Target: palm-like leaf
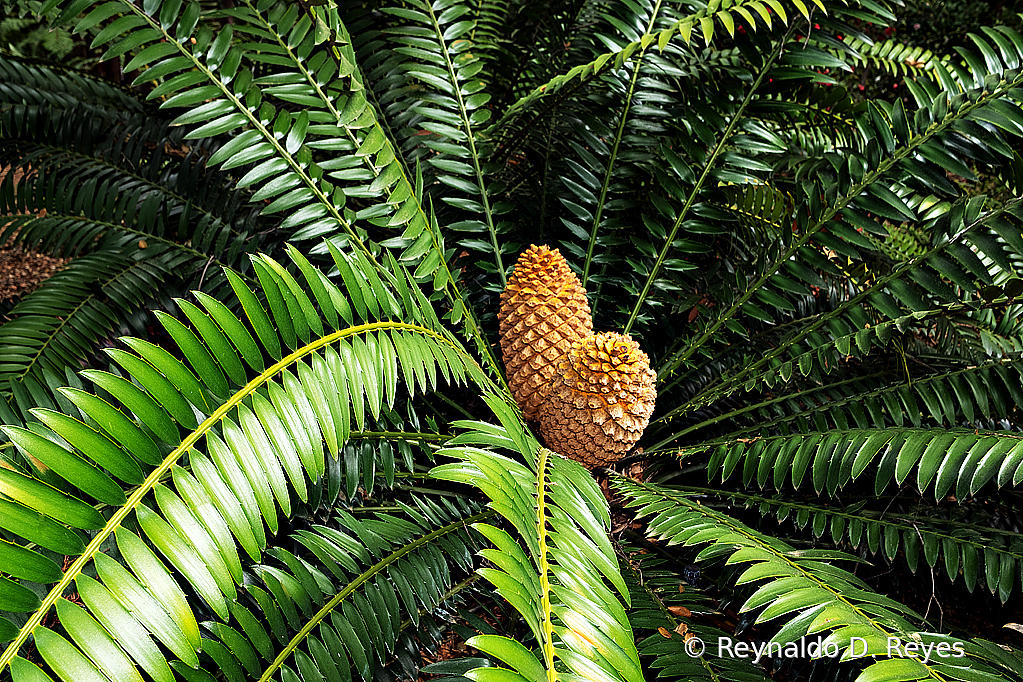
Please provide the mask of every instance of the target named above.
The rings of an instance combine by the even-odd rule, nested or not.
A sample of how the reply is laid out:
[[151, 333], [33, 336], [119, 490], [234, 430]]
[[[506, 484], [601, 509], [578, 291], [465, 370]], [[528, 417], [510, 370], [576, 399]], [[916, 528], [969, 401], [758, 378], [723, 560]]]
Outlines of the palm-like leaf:
[[[476, 527], [496, 547], [482, 553], [495, 567], [481, 570], [499, 594], [516, 608], [528, 624], [542, 654], [540, 663], [519, 642], [484, 634], [467, 643], [501, 660], [522, 680], [556, 680], [556, 658], [579, 676], [618, 680], [642, 680], [642, 673], [628, 618], [618, 595], [601, 583], [600, 575], [609, 580], [622, 598], [628, 600], [628, 591], [621, 575], [614, 552], [607, 537], [610, 521], [600, 490], [580, 466], [549, 451], [523, 431], [516, 413], [494, 399], [490, 402], [505, 428], [479, 423], [462, 424], [472, 430], [449, 441], [450, 445], [479, 445], [505, 448], [526, 457], [527, 465], [476, 447], [453, 448], [440, 451], [463, 459], [459, 464], [442, 465], [432, 472], [434, 477], [474, 484], [490, 497], [492, 505], [514, 528], [526, 547], [525, 552], [509, 533], [490, 524]], [[476, 678], [507, 677], [499, 672], [476, 670]]]
[[[687, 656], [682, 635], [732, 636], [752, 622], [783, 645], [807, 634], [868, 643], [837, 663], [868, 681], [1020, 678], [1019, 656], [984, 641], [926, 632], [918, 616], [835, 565], [848, 545], [881, 561], [943, 566], [947, 578], [1010, 598], [1020, 564], [1019, 534], [992, 524], [1002, 515], [1018, 515], [1006, 491], [1020, 484], [1018, 324], [1022, 159], [1013, 151], [1023, 130], [1018, 94], [1023, 38], [1009, 29], [985, 31], [954, 58], [932, 58], [891, 43], [874, 47], [859, 26], [893, 20], [883, 4], [763, 0], [686, 5], [668, 2], [319, 4], [79, 1], [50, 4], [126, 66], [159, 110], [124, 100], [126, 92], [58, 69], [3, 61], [3, 163], [26, 172], [8, 175], [0, 197], [20, 240], [89, 255], [13, 310], [5, 368], [19, 377], [0, 410], [11, 445], [2, 452], [0, 603], [11, 644], [0, 660], [17, 679], [209, 679], [349, 679], [415, 673], [418, 641], [436, 637], [431, 609], [444, 602], [467, 623], [453, 626], [499, 667], [433, 667], [477, 680], [640, 679], [646, 663], [664, 677], [764, 679], [750, 663]], [[659, 373], [659, 411], [644, 440], [650, 478], [675, 483], [688, 468], [711, 477], [675, 487], [613, 478], [647, 523], [642, 556], [611, 540], [607, 502], [585, 470], [540, 446], [501, 387], [488, 330], [510, 259], [529, 241], [559, 244], [587, 283], [598, 322], [639, 334]], [[684, 614], [712, 597], [697, 584], [675, 593], [690, 548], [725, 598], [744, 604], [735, 633]], [[841, 71], [885, 58], [911, 94], [902, 100], [860, 102], [836, 83]], [[111, 348], [79, 377], [71, 372], [153, 294], [163, 299], [153, 332]], [[520, 616], [518, 640], [498, 635], [507, 609], [497, 606], [489, 623], [456, 601], [477, 575]], [[965, 656], [952, 662], [889, 655], [888, 640], [962, 645]], [[121, 287], [135, 268], [174, 277], [182, 289]], [[977, 177], [997, 177], [1009, 190], [994, 199], [967, 192]], [[781, 520], [806, 550], [751, 527]], [[100, 295], [58, 296], [102, 275], [111, 282]], [[461, 483], [482, 491], [491, 509], [481, 509]]]
[[[258, 213], [244, 207], [228, 176], [203, 171], [206, 139], [193, 146], [182, 142], [184, 129], [172, 130], [128, 94], [101, 82], [62, 73], [54, 67], [30, 66], [5, 58], [2, 64], [20, 77], [5, 91], [0, 158], [5, 169], [0, 210], [7, 217], [0, 240], [75, 258], [69, 268], [9, 311], [10, 322], [0, 328], [6, 355], [1, 377], [5, 384], [47, 370], [62, 375], [67, 367], [76, 371], [103, 340], [128, 330], [124, 323], [163, 293], [165, 299], [198, 284], [213, 293], [226, 284], [219, 272], [222, 265], [237, 264], [244, 253], [260, 246], [272, 248], [274, 239], [260, 239]], [[146, 323], [135, 323], [137, 333], [145, 333]], [[49, 93], [61, 85], [68, 88], [58, 95]]]
[[[872, 592], [860, 578], [830, 563], [837, 560], [856, 560], [839, 552], [822, 550], [798, 550], [775, 538], [762, 535], [727, 516], [699, 504], [676, 491], [621, 479], [618, 483], [633, 505], [638, 506], [640, 515], [651, 515], [650, 534], [674, 544], [704, 546], [698, 556], [706, 560], [724, 559], [726, 564], [750, 564], [736, 581], [738, 585], [758, 583], [756, 591], [745, 601], [740, 611], [759, 610], [755, 622], [765, 622], [787, 614], [787, 619], [770, 641], [781, 649], [807, 635], [824, 634], [823, 646], [835, 645], [843, 658], [877, 657], [892, 650], [894, 642], [946, 643], [947, 649], [956, 651], [957, 659], [970, 659], [970, 669], [993, 675], [1019, 675], [1019, 656], [1000, 651], [996, 644], [982, 640], [967, 642], [946, 635], [918, 632], [912, 623], [922, 619], [901, 604]], [[946, 663], [929, 663], [921, 659], [893, 657], [870, 662], [859, 677], [868, 680], [882, 675], [896, 680], [942, 679], [943, 674], [961, 674]], [[863, 644], [857, 649], [854, 640]]]
[[[382, 284], [369, 261], [333, 250], [336, 265], [347, 270], [352, 287], [343, 293], [294, 251], [312, 298], [282, 266], [264, 256], [253, 261], [269, 306], [264, 307], [235, 273], [227, 272], [254, 335], [214, 299], [199, 297], [202, 308], [182, 302], [195, 330], [168, 316], [162, 321], [188, 361], [187, 365], [147, 341], [124, 339], [131, 351], [111, 350], [111, 357], [136, 384], [102, 372], [88, 375], [130, 413], [97, 396], [72, 388], [60, 392], [78, 408], [82, 421], [43, 409], [34, 411], [46, 428], [3, 427], [25, 458], [25, 471], [4, 474], [8, 510], [2, 527], [39, 546], [76, 558], [41, 603], [27, 597], [27, 589], [11, 582], [2, 606], [7, 610], [35, 611], [3, 655], [18, 679], [33, 674], [31, 664], [15, 655], [31, 633], [42, 656], [59, 676], [70, 680], [77, 669], [132, 676], [136, 664], [158, 679], [170, 679], [170, 671], [203, 665], [197, 654], [209, 655], [218, 667], [266, 678], [275, 672], [336, 665], [325, 642], [343, 641], [347, 652], [333, 654], [368, 680], [375, 665], [386, 663], [398, 640], [401, 614], [437, 605], [450, 585], [448, 560], [471, 570], [466, 525], [493, 515], [468, 505], [446, 509], [419, 500], [420, 509], [403, 507], [408, 516], [360, 520], [339, 509], [339, 523], [296, 531], [291, 537], [319, 561], [316, 566], [271, 542], [299, 505], [331, 504], [342, 486], [351, 500], [357, 483], [372, 494], [374, 452], [360, 453], [350, 442], [393, 408], [401, 386], [429, 391], [441, 377], [456, 384], [469, 377], [488, 393], [496, 388], [442, 327], [408, 275], [393, 287]], [[600, 558], [592, 575], [621, 580], [605, 534], [608, 522], [604, 500], [591, 482], [567, 512], [559, 505], [524, 539], [534, 550], [543, 547], [537, 583], [547, 582], [545, 554], [593, 544]], [[24, 545], [12, 545], [2, 570], [41, 582], [57, 577], [45, 558]], [[577, 464], [560, 461], [548, 475], [562, 487], [577, 486], [587, 475]], [[593, 610], [566, 597], [567, 607], [547, 596], [568, 628], [584, 628], [576, 612]], [[166, 660], [147, 636], [135, 644], [117, 645], [125, 628], [142, 629], [172, 653]], [[53, 604], [73, 643], [39, 623]], [[570, 587], [590, 595], [598, 579], [575, 572]], [[619, 604], [615, 640], [630, 650], [627, 621]], [[72, 497], [32, 475], [28, 462], [76, 493]], [[284, 648], [277, 650], [250, 611], [256, 607]], [[112, 536], [126, 567], [98, 551]], [[191, 607], [174, 576], [184, 578], [202, 601]], [[86, 610], [60, 597], [73, 583], [82, 595]], [[515, 518], [499, 488], [489, 490], [496, 508]], [[78, 497], [100, 501], [113, 511], [108, 521]], [[640, 679], [634, 650], [622, 679]], [[485, 429], [487, 445], [515, 442]], [[241, 556], [260, 562], [244, 570], [257, 577], [254, 585], [245, 578]], [[491, 402], [506, 420], [512, 413], [493, 392]], [[386, 448], [414, 433], [383, 435]], [[200, 638], [199, 622], [216, 637], [212, 644]], [[85, 546], [74, 528], [96, 531]], [[572, 661], [583, 668], [591, 655], [584, 649]], [[127, 499], [112, 476], [133, 487]], [[18, 521], [38, 514], [35, 529]], [[98, 582], [84, 572], [95, 561]], [[552, 626], [549, 612], [545, 620], [548, 645]], [[256, 376], [245, 383], [245, 363]], [[485, 535], [505, 532], [482, 525]], [[26, 558], [39, 567], [25, 573]], [[474, 448], [477, 457], [499, 457]], [[528, 444], [519, 424], [518, 442]], [[160, 482], [170, 472], [173, 485]]]

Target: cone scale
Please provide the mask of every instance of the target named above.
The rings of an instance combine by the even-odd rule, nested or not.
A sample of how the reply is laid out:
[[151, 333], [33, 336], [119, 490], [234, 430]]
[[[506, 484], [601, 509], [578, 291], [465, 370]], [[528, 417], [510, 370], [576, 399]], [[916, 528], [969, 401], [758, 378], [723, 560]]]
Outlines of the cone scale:
[[582, 284], [557, 249], [552, 250], [545, 246], [532, 246], [521, 255], [501, 297], [501, 305], [498, 317], [501, 348], [510, 390], [527, 421], [536, 421], [554, 376], [556, 363], [570, 350], [572, 343], [592, 334], [591, 314]]
[[557, 363], [554, 379], [539, 417], [539, 432], [548, 447], [591, 468], [611, 465], [627, 453], [639, 439], [646, 427], [656, 404], [655, 373], [650, 369], [648, 357], [631, 337], [611, 332], [597, 334], [575, 342], [567, 355]]

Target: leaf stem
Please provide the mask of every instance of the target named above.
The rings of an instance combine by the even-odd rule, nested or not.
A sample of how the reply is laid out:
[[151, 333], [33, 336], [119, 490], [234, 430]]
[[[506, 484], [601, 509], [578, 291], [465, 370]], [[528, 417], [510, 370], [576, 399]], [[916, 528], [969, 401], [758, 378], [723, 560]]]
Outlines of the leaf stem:
[[[632, 109], [632, 102], [643, 63], [649, 45], [641, 48], [633, 66], [632, 76], [624, 100], [623, 109], [621, 113], [612, 148], [609, 156], [588, 242], [581, 283], [585, 290], [596, 244], [597, 232], [599, 228], [605, 203], [610, 187], [619, 149], [623, 138], [629, 113]], [[657, 0], [646, 28], [646, 33], [651, 35], [661, 7], [661, 0]], [[597, 302], [595, 299], [593, 306], [593, 312], [595, 315]]]
[[546, 519], [546, 474], [547, 462], [550, 451], [541, 446], [538, 450], [537, 463], [537, 506], [536, 515], [539, 551], [538, 561], [541, 592], [541, 608], [542, 628], [544, 640], [541, 644], [546, 666], [548, 682], [557, 682], [557, 673], [554, 666], [554, 656], [552, 610], [550, 596], [551, 588], [549, 578], [549, 570]]

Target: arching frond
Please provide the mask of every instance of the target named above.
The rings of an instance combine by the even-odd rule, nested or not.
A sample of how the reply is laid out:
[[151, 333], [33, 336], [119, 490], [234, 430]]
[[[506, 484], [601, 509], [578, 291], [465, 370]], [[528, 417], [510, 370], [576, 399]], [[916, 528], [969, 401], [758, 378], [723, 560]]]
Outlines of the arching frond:
[[[788, 500], [760, 495], [729, 493], [732, 502], [757, 507], [760, 514], [772, 515], [780, 522], [788, 519], [797, 527], [837, 547], [850, 546], [893, 563], [903, 559], [910, 570], [917, 572], [924, 567], [920, 564], [921, 554], [926, 566], [945, 575], [951, 583], [961, 579], [970, 593], [979, 585], [1006, 602], [1017, 588], [1016, 580], [1023, 557], [1019, 533], [995, 527], [994, 515], [978, 511], [975, 505], [948, 508], [938, 515], [931, 505], [904, 505], [898, 508], [872, 509], [863, 501], [846, 506], [809, 499]], [[714, 493], [705, 488], [687, 487], [688, 492], [704, 495]]]
[[[469, 376], [488, 385], [484, 375], [445, 334], [435, 331], [439, 322], [423, 299], [410, 296], [409, 284], [393, 289], [382, 284], [366, 260], [352, 261], [336, 250], [338, 266], [347, 268], [352, 289], [343, 292], [301, 259], [312, 298], [282, 266], [264, 256], [254, 262], [269, 311], [233, 271], [227, 274], [247, 318], [248, 328], [217, 300], [198, 293], [199, 306], [183, 301], [192, 329], [167, 315], [163, 324], [184, 354], [184, 363], [159, 346], [136, 339], [123, 339], [129, 350], [110, 349], [109, 355], [135, 383], [107, 373], [88, 373], [108, 399], [70, 387], [59, 392], [77, 408], [81, 420], [50, 410], [32, 411], [45, 428], [2, 427], [24, 457], [21, 472], [12, 467], [4, 477], [8, 511], [1, 526], [32, 544], [12, 545], [1, 570], [22, 574], [17, 562], [46, 563], [32, 545], [75, 557], [42, 605], [5, 600], [5, 609], [36, 611], [3, 655], [9, 663], [32, 632], [45, 658], [59, 670], [69, 644], [57, 635], [40, 637], [39, 620], [73, 582], [91, 584], [82, 572], [95, 559], [103, 586], [91, 590], [104, 605], [112, 596], [146, 629], [182, 663], [195, 666], [199, 631], [184, 627], [181, 592], [169, 575], [158, 581], [152, 572], [165, 561], [188, 580], [213, 615], [227, 623], [242, 580], [237, 547], [255, 561], [268, 549], [268, 539], [292, 516], [294, 505], [334, 500], [343, 477], [358, 482], [375, 457], [361, 462], [348, 443], [353, 432], [362, 432], [395, 404], [400, 384], [413, 391], [434, 387], [439, 375], [456, 383]], [[280, 574], [268, 568], [261, 574], [279, 609], [287, 614], [292, 607], [281, 602]], [[88, 656], [97, 644], [88, 624], [67, 627]], [[116, 536], [128, 568], [99, 552], [105, 541]], [[165, 559], [161, 560], [124, 524], [130, 515]], [[169, 626], [147, 605], [154, 599], [179, 617], [177, 625]], [[368, 542], [380, 532], [349, 522], [347, 527]], [[151, 650], [126, 652], [137, 664], [154, 664]], [[114, 511], [108, 520], [82, 500], [96, 500]], [[377, 572], [419, 546], [414, 543], [377, 568]], [[33, 571], [29, 579], [50, 583], [56, 576]], [[74, 529], [94, 529], [87, 547]], [[173, 489], [161, 482], [166, 473], [174, 473]], [[410, 322], [381, 321], [383, 315], [405, 318]], [[58, 605], [58, 612], [80, 613], [75, 607]], [[315, 492], [327, 480], [329, 496]], [[465, 525], [459, 520], [445, 532], [455, 532]], [[59, 482], [60, 489], [49, 486], [40, 476]], [[334, 329], [323, 327], [317, 309]], [[29, 527], [18, 519], [36, 518]], [[363, 286], [377, 295], [363, 297]], [[380, 557], [386, 545], [370, 552]], [[140, 592], [140, 580], [152, 591]], [[301, 598], [289, 587], [289, 599]]]
[[[459, 463], [442, 465], [431, 472], [434, 477], [471, 483], [490, 497], [492, 506], [513, 526], [519, 539], [490, 524], [476, 527], [496, 548], [482, 551], [493, 567], [479, 570], [526, 621], [539, 647], [539, 662], [520, 642], [491, 635], [476, 636], [466, 643], [503, 661], [518, 679], [556, 679], [555, 660], [577, 674], [617, 680], [639, 680], [644, 679], [623, 600], [628, 604], [629, 594], [607, 535], [611, 522], [600, 489], [581, 466], [546, 449], [523, 430], [518, 416], [495, 396], [487, 401], [502, 422], [502, 428], [477, 422], [460, 424], [471, 429], [448, 442], [461, 447], [440, 451], [460, 459]], [[525, 457], [527, 464], [480, 449], [477, 445], [506, 448]]]
[[[951, 636], [918, 631], [913, 622], [921, 622], [919, 616], [900, 604], [875, 593], [855, 575], [834, 565], [834, 561], [856, 559], [840, 552], [821, 550], [798, 550], [779, 540], [761, 534], [717, 511], [697, 503], [672, 489], [618, 479], [617, 484], [643, 516], [651, 516], [649, 534], [678, 545], [702, 547], [698, 557], [705, 560], [723, 560], [729, 564], [748, 564], [736, 584], [755, 584], [757, 588], [739, 610], [756, 612], [756, 623], [767, 623], [783, 615], [792, 614], [769, 641], [782, 648], [808, 634], [822, 634], [824, 643], [837, 646], [844, 660], [865, 659], [866, 666], [859, 675], [866, 680], [882, 674], [898, 680], [942, 678], [943, 663], [916, 658], [886, 657], [890, 642], [946, 643], [946, 648], [955, 648], [958, 659], [993, 676], [1018, 675], [1020, 659], [995, 653], [996, 646], [983, 640], [965, 641]], [[854, 649], [853, 639], [863, 642], [863, 649]]]

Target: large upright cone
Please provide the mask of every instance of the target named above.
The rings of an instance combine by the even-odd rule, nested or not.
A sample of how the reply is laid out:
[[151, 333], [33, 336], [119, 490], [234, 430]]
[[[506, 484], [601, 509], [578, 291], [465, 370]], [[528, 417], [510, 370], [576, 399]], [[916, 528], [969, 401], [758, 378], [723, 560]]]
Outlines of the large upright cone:
[[549, 448], [582, 463], [591, 468], [613, 464], [632, 448], [646, 427], [656, 404], [655, 373], [650, 369], [648, 357], [631, 337], [612, 332], [594, 335], [573, 344], [571, 351], [558, 364], [552, 386], [539, 416], [539, 431]]
[[591, 314], [582, 285], [558, 250], [534, 245], [521, 255], [501, 297], [501, 304], [498, 316], [501, 348], [510, 389], [526, 420], [535, 421], [554, 374], [556, 362], [570, 349], [573, 342], [592, 334]]

